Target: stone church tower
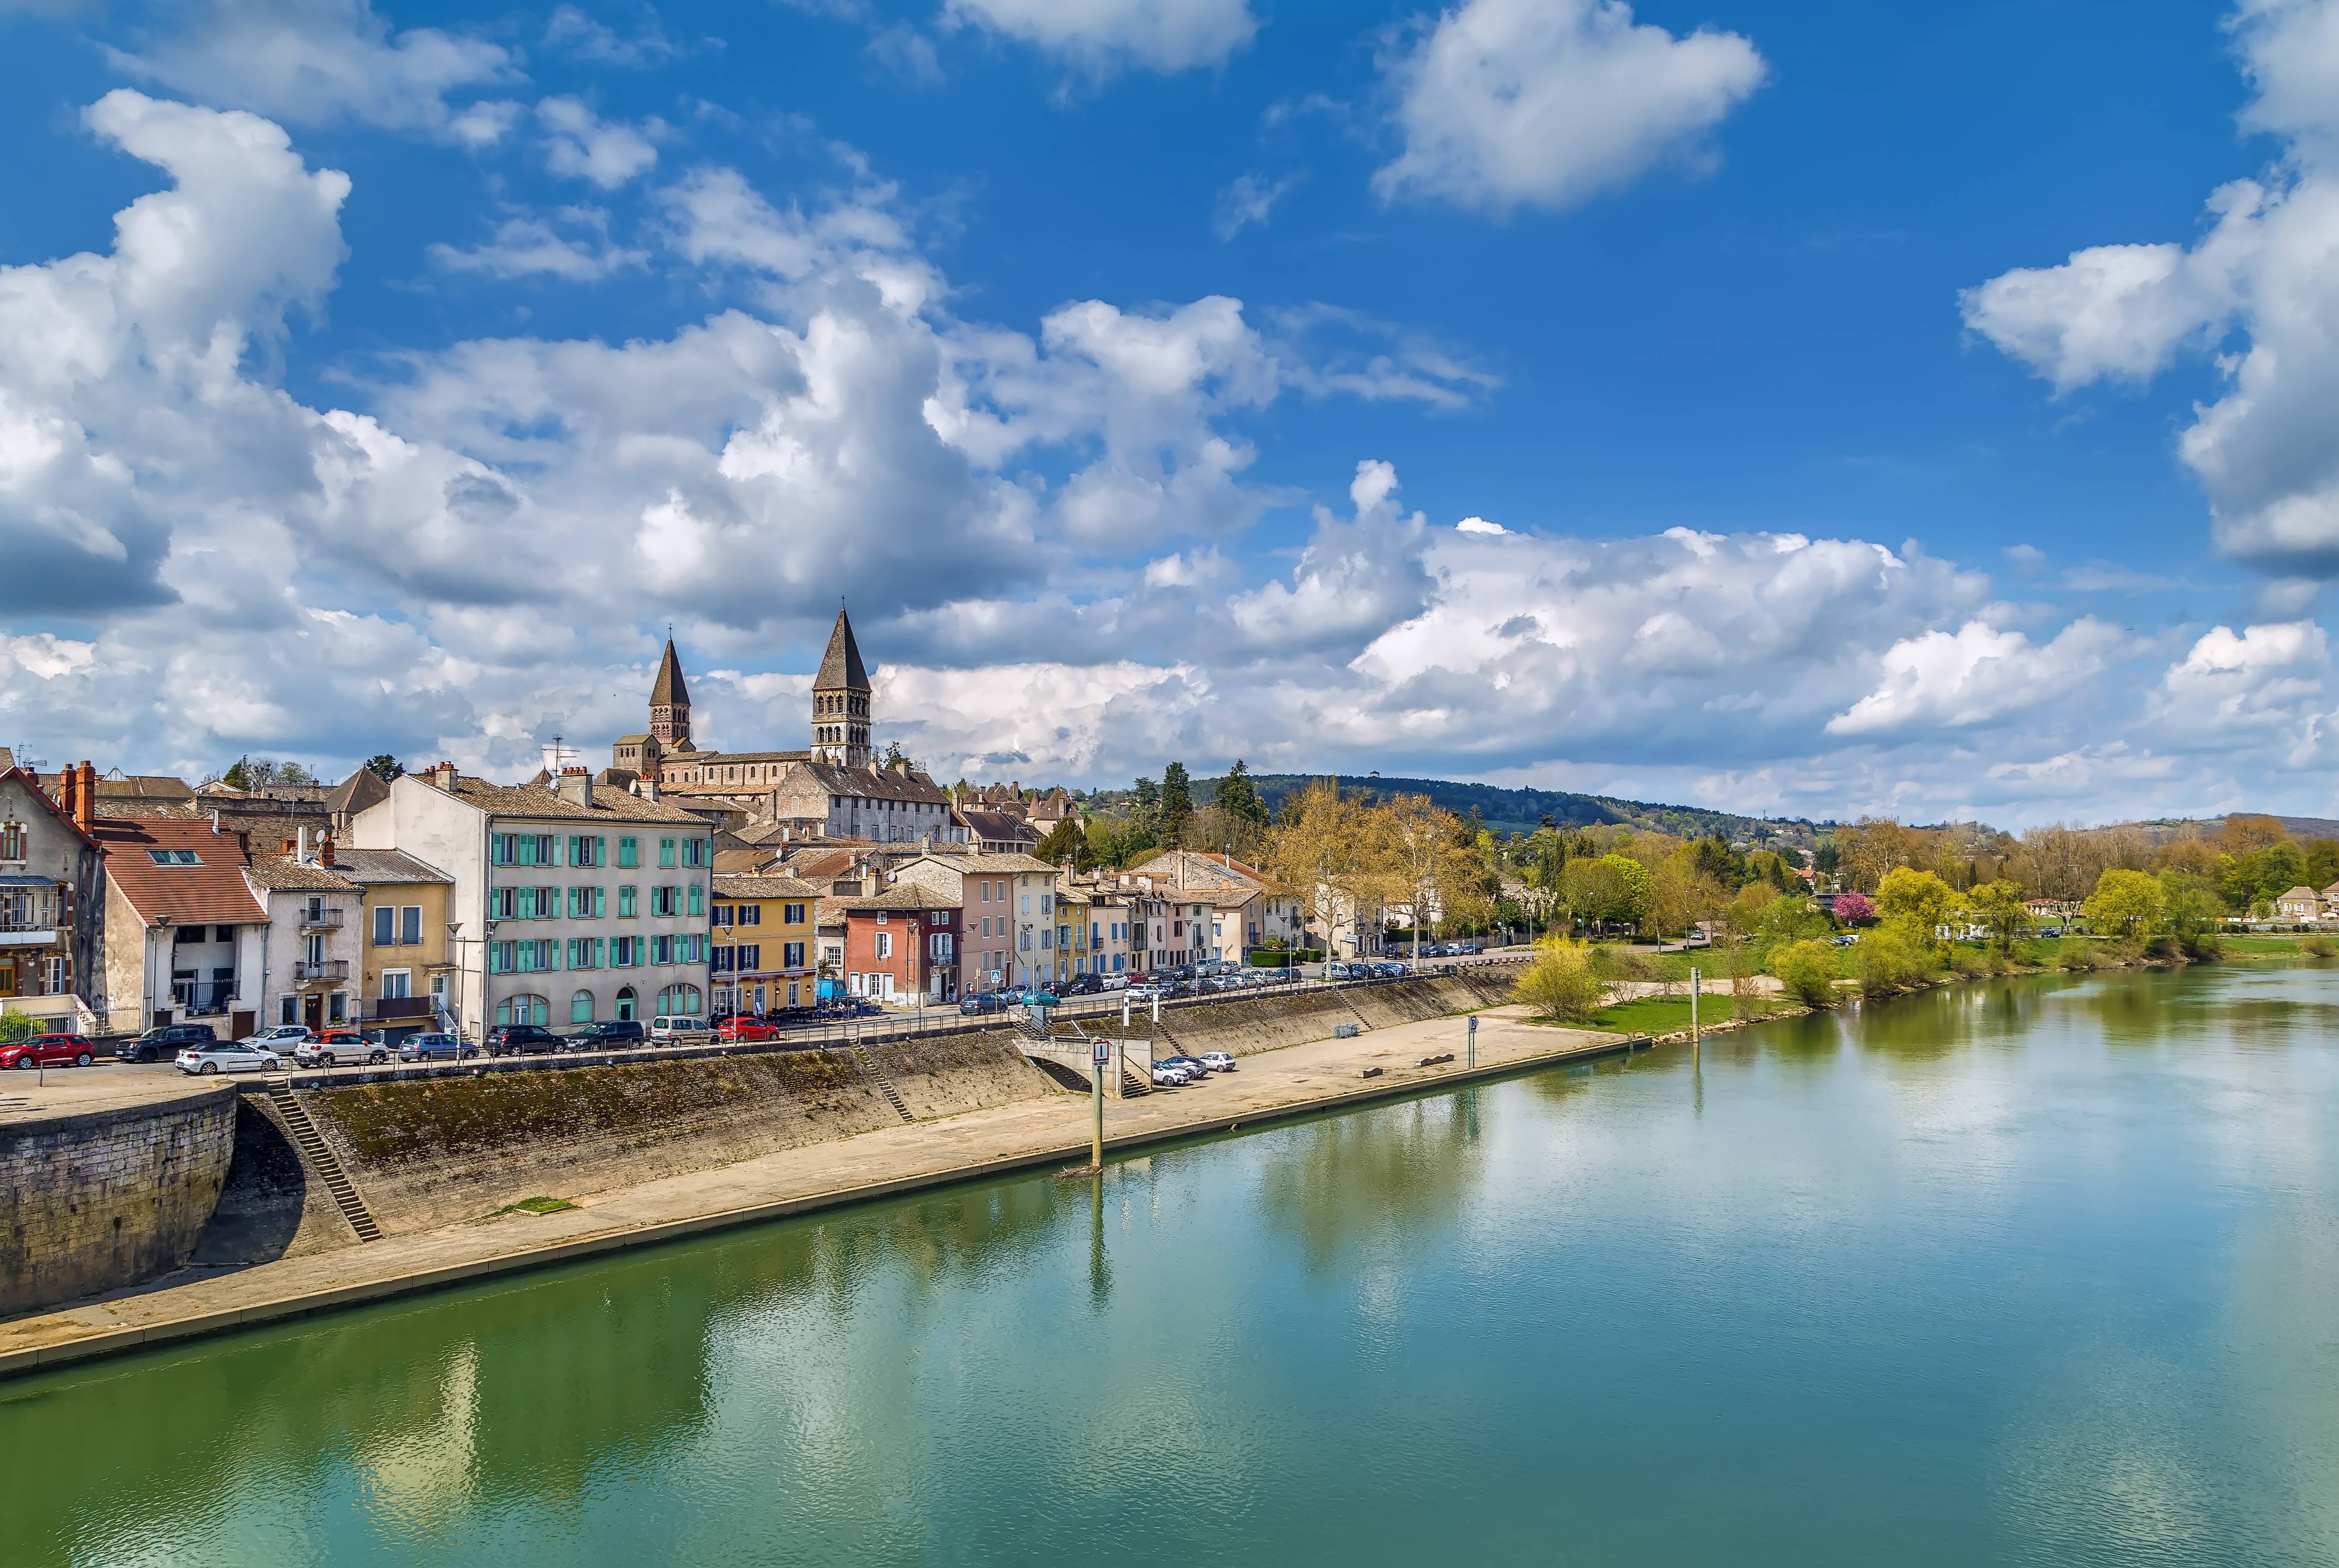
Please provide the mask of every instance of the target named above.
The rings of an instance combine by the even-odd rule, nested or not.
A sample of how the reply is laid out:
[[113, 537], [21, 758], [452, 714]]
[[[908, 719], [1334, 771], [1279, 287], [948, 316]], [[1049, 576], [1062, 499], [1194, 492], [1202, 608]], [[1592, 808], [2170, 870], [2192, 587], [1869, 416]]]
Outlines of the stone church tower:
[[813, 689], [813, 760], [852, 768], [867, 768], [873, 763], [870, 736], [872, 688], [845, 611], [841, 607]]
[[689, 696], [674, 643], [669, 636], [651, 695], [649, 733], [662, 753], [689, 752], [696, 749], [691, 740], [691, 709]]

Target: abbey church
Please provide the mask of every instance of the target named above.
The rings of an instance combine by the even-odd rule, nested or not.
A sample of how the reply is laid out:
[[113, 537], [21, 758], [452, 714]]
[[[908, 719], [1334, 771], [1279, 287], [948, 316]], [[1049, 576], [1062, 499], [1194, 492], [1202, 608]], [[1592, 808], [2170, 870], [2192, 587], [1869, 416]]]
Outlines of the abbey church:
[[669, 637], [650, 694], [648, 731], [617, 739], [606, 781], [622, 785], [654, 783], [661, 794], [734, 809], [757, 826], [778, 829], [788, 841], [849, 839], [880, 843], [943, 844], [964, 842], [965, 831], [953, 818], [949, 793], [904, 761], [880, 768], [872, 747], [873, 690], [846, 613], [840, 608], [812, 691], [811, 745], [800, 750], [725, 753], [701, 750], [692, 742], [692, 704], [676, 649]]

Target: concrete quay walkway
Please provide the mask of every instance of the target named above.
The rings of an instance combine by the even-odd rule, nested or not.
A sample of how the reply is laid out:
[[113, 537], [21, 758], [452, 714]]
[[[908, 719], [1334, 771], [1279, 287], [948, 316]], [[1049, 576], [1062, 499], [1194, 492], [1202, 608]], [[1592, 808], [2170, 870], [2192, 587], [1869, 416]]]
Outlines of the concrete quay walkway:
[[[508, 1214], [223, 1273], [185, 1272], [103, 1298], [0, 1324], [0, 1378], [65, 1363], [375, 1301], [690, 1235], [1021, 1169], [1087, 1163], [1091, 1110], [1086, 1097], [1060, 1093], [1012, 1105], [881, 1129], [713, 1169], [569, 1198], [579, 1207], [550, 1215]], [[1433, 1020], [1245, 1056], [1238, 1071], [1132, 1100], [1107, 1100], [1107, 1158], [1166, 1141], [1395, 1098], [1575, 1058], [1613, 1054], [1647, 1042], [1637, 1038], [1533, 1024], [1507, 1007], [1479, 1014], [1475, 1071], [1467, 1070], [1465, 1017]], [[1422, 1068], [1420, 1058], [1452, 1051], [1453, 1062]]]

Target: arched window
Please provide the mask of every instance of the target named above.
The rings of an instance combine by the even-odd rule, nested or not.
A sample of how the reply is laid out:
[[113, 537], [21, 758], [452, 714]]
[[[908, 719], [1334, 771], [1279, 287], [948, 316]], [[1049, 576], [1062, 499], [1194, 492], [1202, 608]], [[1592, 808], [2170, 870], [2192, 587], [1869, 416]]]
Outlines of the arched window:
[[622, 1021], [632, 1021], [636, 1020], [637, 1011], [637, 991], [629, 984], [619, 991], [616, 999], [616, 1018]]
[[547, 1025], [549, 1021], [549, 1002], [543, 996], [519, 995], [497, 1003], [496, 1021], [498, 1026], [517, 1024]]
[[574, 993], [570, 1006], [570, 1022], [575, 1023], [587, 1023], [594, 1021], [595, 1001], [592, 991], [580, 989]]
[[696, 1015], [701, 1010], [701, 991], [694, 985], [681, 984], [667, 987], [660, 991], [657, 1001], [657, 1011], [660, 1015]]

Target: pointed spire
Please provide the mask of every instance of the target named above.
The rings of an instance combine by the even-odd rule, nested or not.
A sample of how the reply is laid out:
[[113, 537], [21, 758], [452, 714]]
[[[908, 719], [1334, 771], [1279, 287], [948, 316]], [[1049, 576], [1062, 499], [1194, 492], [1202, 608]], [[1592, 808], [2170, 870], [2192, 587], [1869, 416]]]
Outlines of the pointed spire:
[[650, 698], [653, 706], [688, 706], [688, 694], [674, 642], [669, 635]]
[[816, 691], [843, 689], [866, 693], [872, 689], [846, 612], [842, 604], [814, 686]]

